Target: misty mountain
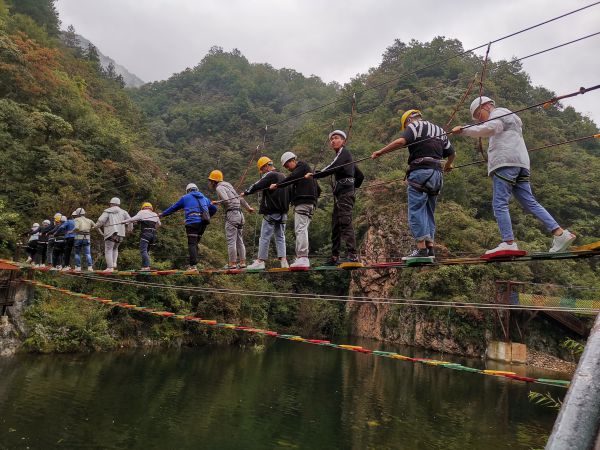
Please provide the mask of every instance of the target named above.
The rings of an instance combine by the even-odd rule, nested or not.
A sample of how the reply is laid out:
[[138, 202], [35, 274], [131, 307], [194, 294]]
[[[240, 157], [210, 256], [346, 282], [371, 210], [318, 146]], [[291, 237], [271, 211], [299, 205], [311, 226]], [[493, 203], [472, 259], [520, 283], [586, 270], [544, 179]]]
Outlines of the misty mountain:
[[[111, 61], [114, 65], [116, 73], [122, 76], [126, 86], [129, 87], [139, 87], [146, 83], [137, 76], [129, 71], [123, 66], [114, 61], [113, 59], [105, 55], [98, 49], [98, 53], [102, 67], [107, 68]], [[80, 47], [85, 50], [90, 43], [94, 45], [93, 43], [81, 35], [77, 34], [76, 36]]]

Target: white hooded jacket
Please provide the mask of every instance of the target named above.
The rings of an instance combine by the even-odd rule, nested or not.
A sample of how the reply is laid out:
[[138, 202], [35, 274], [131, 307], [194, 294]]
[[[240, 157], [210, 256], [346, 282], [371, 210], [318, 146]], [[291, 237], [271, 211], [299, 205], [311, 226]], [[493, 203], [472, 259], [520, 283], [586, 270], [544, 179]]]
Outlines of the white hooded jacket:
[[129, 214], [118, 206], [114, 205], [104, 210], [102, 214], [96, 223], [95, 228], [101, 229], [105, 240], [110, 238], [116, 235], [123, 238], [130, 232], [133, 230], [133, 224], [126, 224], [121, 223], [131, 218]]
[[488, 122], [463, 129], [462, 134], [473, 137], [489, 137], [488, 158], [488, 175], [498, 168], [509, 166], [530, 169], [530, 161], [527, 149], [522, 134], [522, 120], [515, 114], [509, 114], [512, 112], [505, 108], [495, 108], [491, 113]]

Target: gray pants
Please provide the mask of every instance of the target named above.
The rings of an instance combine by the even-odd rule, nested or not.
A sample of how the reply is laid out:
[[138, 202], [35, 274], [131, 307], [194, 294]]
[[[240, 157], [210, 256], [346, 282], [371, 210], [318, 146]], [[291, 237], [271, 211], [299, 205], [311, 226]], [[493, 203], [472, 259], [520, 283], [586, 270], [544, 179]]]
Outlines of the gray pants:
[[314, 211], [314, 205], [308, 204], [301, 204], [294, 207], [295, 214], [294, 217], [294, 229], [296, 240], [295, 248], [297, 257], [308, 257], [309, 253], [309, 241], [308, 230]]
[[107, 269], [116, 268], [119, 251], [118, 251], [122, 238], [118, 237], [116, 240], [108, 239], [104, 240], [105, 248], [105, 257], [106, 261]]
[[258, 259], [263, 260], [267, 260], [268, 258], [269, 244], [272, 237], [275, 236], [275, 241], [278, 258], [285, 258], [286, 256], [285, 231], [287, 218], [287, 214], [270, 214], [263, 217], [259, 242], [259, 246]]
[[243, 235], [244, 217], [242, 212], [238, 210], [231, 210], [226, 212], [225, 232], [228, 249], [228, 262], [236, 262], [238, 258], [242, 261], [246, 260], [246, 251], [243, 239]]

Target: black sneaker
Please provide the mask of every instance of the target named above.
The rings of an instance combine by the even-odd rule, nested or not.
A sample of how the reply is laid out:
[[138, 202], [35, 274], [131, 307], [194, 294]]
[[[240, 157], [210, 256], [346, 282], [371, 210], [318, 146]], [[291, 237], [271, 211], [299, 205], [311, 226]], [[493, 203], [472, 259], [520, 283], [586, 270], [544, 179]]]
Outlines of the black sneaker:
[[413, 252], [408, 255], [401, 258], [404, 262], [405, 261], [412, 258], [426, 258], [430, 256], [427, 248], [423, 248], [425, 249], [417, 249], [413, 250]]
[[433, 257], [435, 257], [435, 254], [434, 247], [427, 247], [428, 256]]
[[344, 262], [359, 262], [359, 259], [357, 255], [355, 254], [348, 254], [347, 257]]
[[324, 264], [324, 266], [337, 266], [339, 263], [339, 257], [335, 256], [331, 256]]

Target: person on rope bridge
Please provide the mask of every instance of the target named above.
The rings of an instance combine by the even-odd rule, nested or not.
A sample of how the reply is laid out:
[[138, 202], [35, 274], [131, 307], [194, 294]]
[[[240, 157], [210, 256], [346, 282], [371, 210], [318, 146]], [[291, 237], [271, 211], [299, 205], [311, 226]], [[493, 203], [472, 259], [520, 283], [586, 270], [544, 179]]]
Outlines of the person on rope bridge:
[[95, 224], [92, 220], [85, 217], [86, 212], [83, 207], [78, 207], [71, 215], [76, 218], [74, 219], [75, 227], [74, 256], [75, 262], [75, 271], [80, 272], [81, 270], [81, 256], [82, 250], [86, 260], [88, 271], [93, 271], [93, 262], [91, 252], [90, 233]]
[[198, 189], [197, 185], [193, 183], [189, 183], [186, 187], [186, 194], [182, 196], [179, 200], [170, 206], [159, 215], [160, 218], [165, 217], [181, 209], [184, 209], [185, 221], [185, 227], [188, 241], [189, 263], [187, 270], [192, 271], [197, 271], [198, 257], [198, 244], [206, 228], [210, 222], [210, 218], [217, 212], [217, 207], [206, 197]]
[[523, 208], [537, 218], [554, 237], [549, 252], [561, 252], [567, 249], [576, 238], [574, 234], [562, 228], [543, 206], [539, 204], [532, 192], [530, 182], [530, 160], [522, 132], [522, 120], [506, 108], [496, 107], [494, 100], [484, 95], [474, 99], [470, 106], [470, 112], [473, 119], [482, 123], [471, 126], [455, 126], [451, 132], [477, 138], [484, 137], [489, 138], [488, 155], [488, 175], [492, 177], [493, 187], [493, 196], [492, 205], [501, 235], [502, 241], [496, 248], [486, 251], [486, 255], [492, 256], [496, 254], [507, 255], [520, 250], [515, 242], [509, 210], [509, 199], [514, 195]]
[[135, 215], [129, 219], [126, 220], [122, 223], [126, 224], [140, 222], [140, 243], [139, 247], [142, 264], [141, 271], [150, 271], [150, 259], [148, 251], [150, 246], [155, 245], [157, 240], [157, 228], [161, 226], [161, 223], [158, 214], [154, 212], [152, 203], [144, 202], [141, 206], [141, 210]]
[[289, 176], [285, 178], [280, 182], [271, 184], [269, 189], [273, 190], [291, 185], [291, 204], [294, 205], [294, 231], [296, 239], [296, 260], [289, 266], [293, 268], [310, 268], [309, 251], [309, 240], [308, 229], [317, 204], [317, 200], [320, 194], [320, 189], [318, 184], [315, 180], [303, 178], [307, 173], [311, 172], [310, 166], [305, 162], [297, 160], [297, 156], [293, 153], [288, 151], [283, 154], [281, 158], [281, 165], [291, 172]]
[[259, 240], [259, 249], [257, 259], [246, 269], [255, 270], [265, 270], [265, 262], [268, 258], [270, 240], [274, 236], [276, 247], [277, 256], [280, 262], [281, 268], [288, 268], [289, 266], [286, 255], [285, 231], [290, 198], [288, 187], [271, 191], [269, 187], [282, 181], [286, 177], [275, 169], [272, 159], [263, 155], [258, 161], [257, 165], [261, 178], [242, 193], [241, 197], [260, 192], [260, 202], [259, 213], [263, 215], [261, 226], [261, 232]]
[[57, 230], [56, 233], [61, 233], [64, 229], [64, 244], [62, 250], [62, 270], [67, 271], [71, 269], [70, 264], [71, 252], [72, 254], [76, 234], [75, 233], [75, 221], [66, 217], [64, 221]]
[[[434, 242], [436, 227], [434, 215], [437, 199], [443, 185], [443, 171], [447, 172], [451, 170], [456, 155], [453, 147], [442, 128], [428, 121], [424, 120], [421, 111], [414, 109], [409, 109], [401, 116], [401, 125], [402, 135], [398, 138], [379, 150], [374, 152], [371, 156], [374, 160], [382, 155], [408, 145], [408, 163], [409, 167], [406, 173], [408, 200], [408, 218], [410, 230], [416, 242], [416, 250], [401, 259], [405, 261], [418, 260], [422, 262], [433, 262], [435, 257], [434, 248]], [[447, 158], [445, 165], [442, 158]]]
[[329, 135], [329, 145], [335, 153], [333, 161], [321, 171], [306, 174], [304, 178], [323, 178], [330, 175], [334, 175], [333, 187], [334, 203], [332, 215], [332, 231], [331, 235], [332, 243], [331, 256], [325, 265], [339, 265], [340, 261], [341, 240], [345, 241], [347, 254], [346, 262], [355, 263], [359, 262], [356, 245], [356, 240], [353, 225], [353, 210], [355, 202], [355, 188], [360, 187], [364, 179], [364, 175], [353, 162], [352, 155], [345, 145], [347, 136], [343, 130], [334, 130]]
[[120, 208], [120, 199], [114, 196], [109, 203], [109, 207], [104, 210], [94, 226], [103, 235], [104, 241], [106, 265], [107, 265], [105, 272], [112, 272], [117, 269], [117, 263], [119, 251], [119, 247], [127, 234], [131, 233], [133, 226], [130, 224], [124, 225], [124, 221], [131, 218], [128, 212]]
[[39, 236], [38, 243], [38, 249], [36, 253], [36, 257], [35, 262], [37, 267], [45, 267], [47, 255], [49, 234], [54, 228], [54, 226], [49, 219], [45, 219], [42, 223]]
[[67, 216], [61, 215], [58, 225], [53, 229], [52, 234], [54, 239], [54, 243], [52, 253], [52, 270], [63, 270], [63, 264], [66, 240], [66, 235], [69, 230], [70, 226], [67, 228]]
[[39, 251], [38, 244], [40, 233], [40, 227], [39, 223], [33, 223], [31, 229], [21, 235], [28, 238], [26, 249], [27, 256], [26, 264], [33, 262], [36, 257], [37, 252]]
[[212, 170], [208, 177], [209, 183], [209, 187], [217, 193], [219, 201], [223, 203], [226, 212], [225, 221], [225, 232], [228, 250], [228, 264], [223, 268], [227, 269], [246, 268], [246, 250], [243, 239], [243, 230], [245, 222], [242, 206], [250, 213], [254, 213], [254, 208], [251, 207], [244, 198], [240, 197], [233, 186], [228, 182], [224, 181], [223, 173], [219, 170]]
[[47, 262], [50, 267], [54, 267], [53, 255], [54, 251], [55, 238], [54, 233], [56, 229], [60, 226], [61, 222], [62, 214], [59, 212], [53, 216], [53, 220], [52, 227], [47, 232], [48, 236], [47, 255]]

